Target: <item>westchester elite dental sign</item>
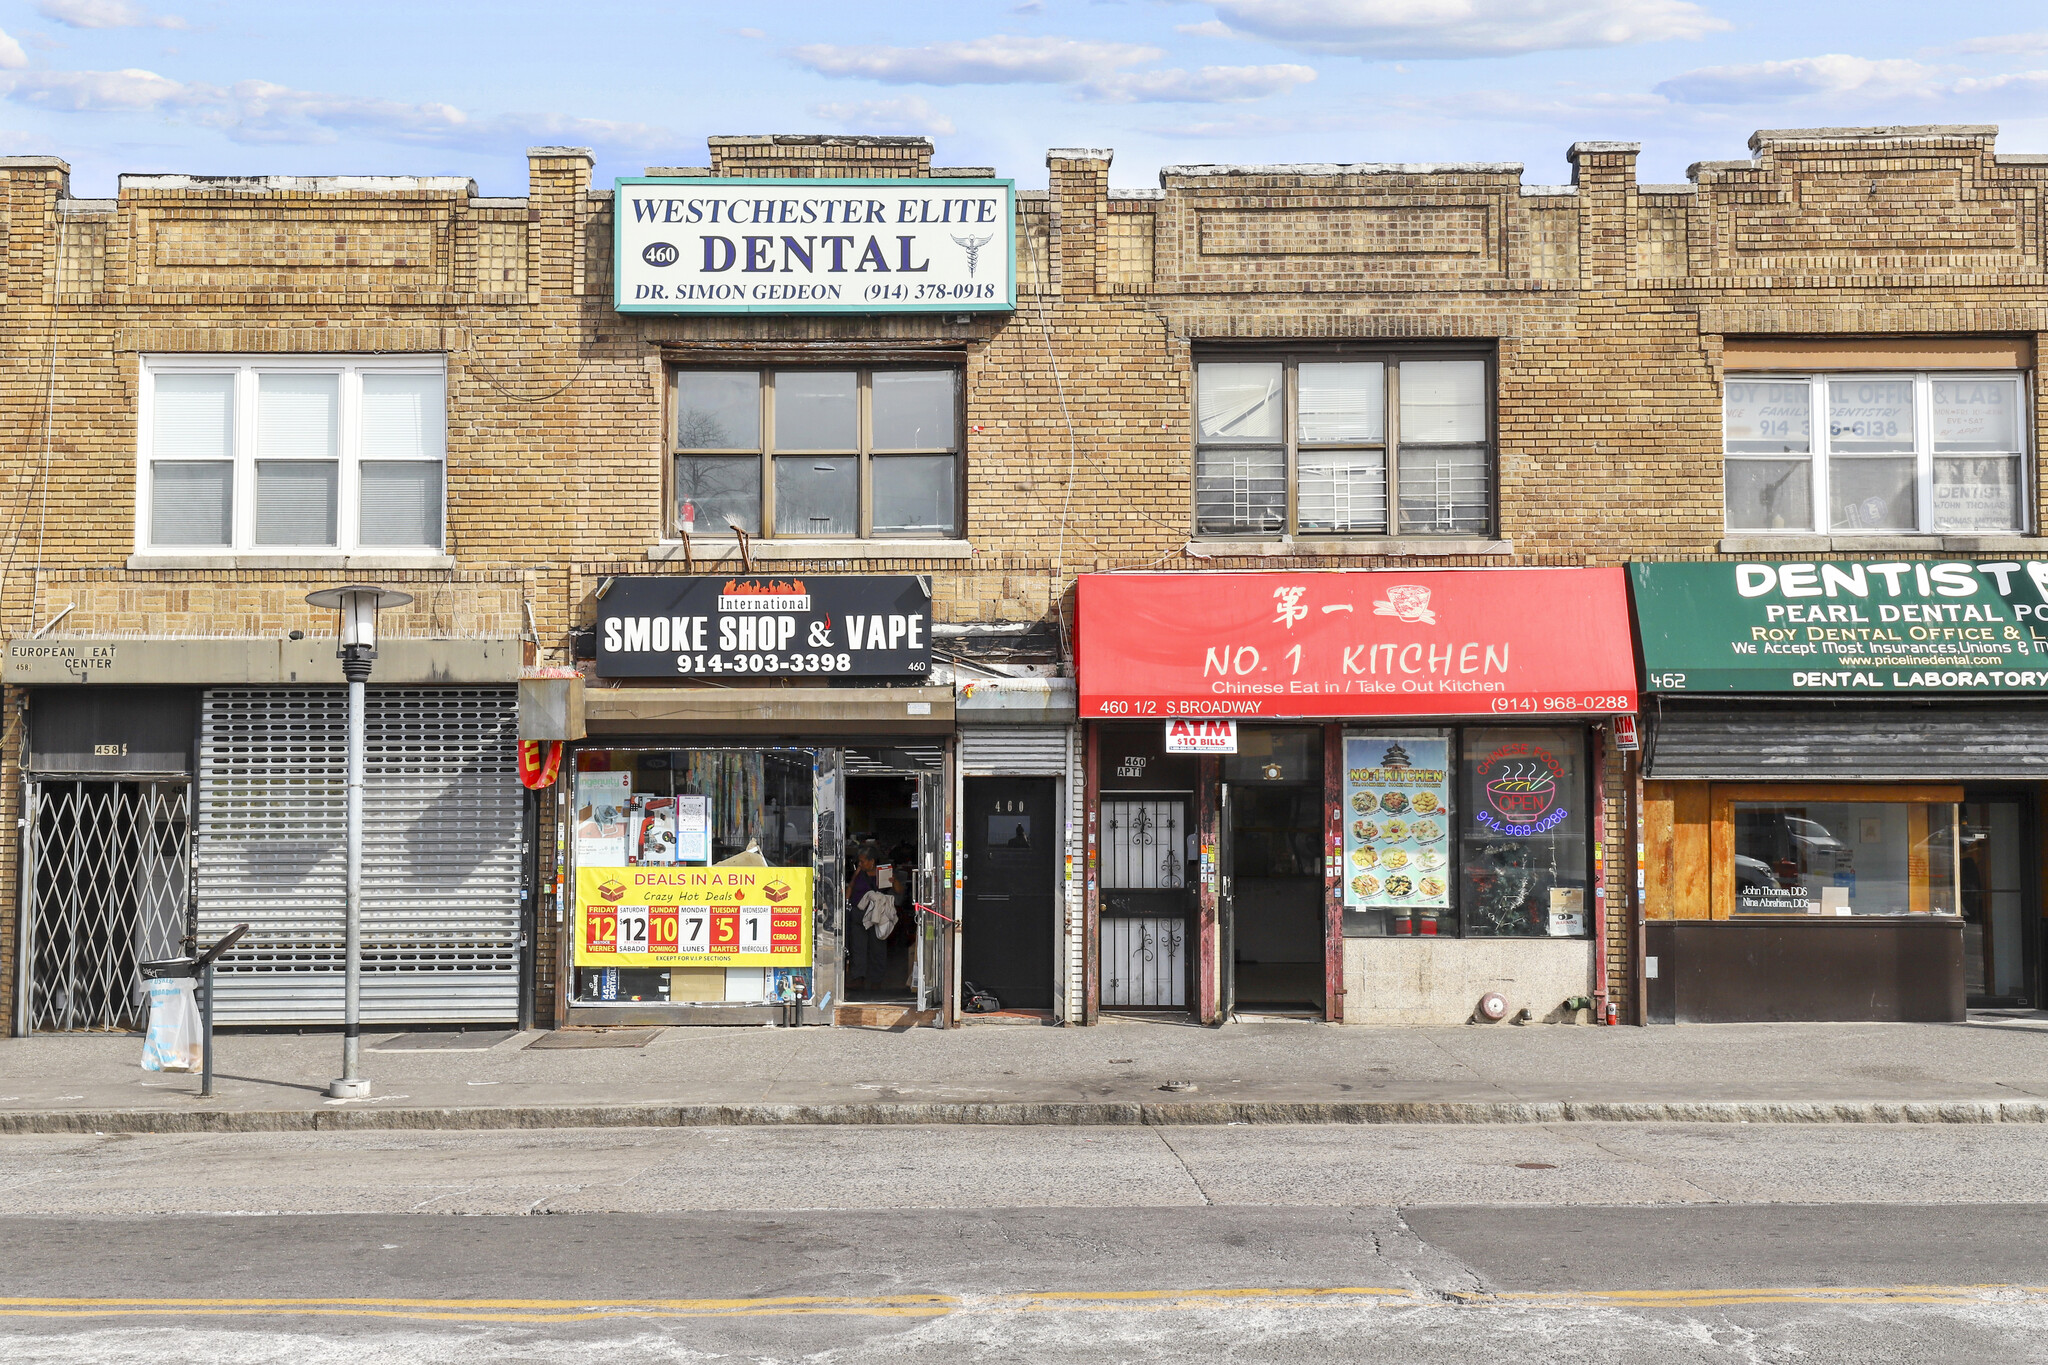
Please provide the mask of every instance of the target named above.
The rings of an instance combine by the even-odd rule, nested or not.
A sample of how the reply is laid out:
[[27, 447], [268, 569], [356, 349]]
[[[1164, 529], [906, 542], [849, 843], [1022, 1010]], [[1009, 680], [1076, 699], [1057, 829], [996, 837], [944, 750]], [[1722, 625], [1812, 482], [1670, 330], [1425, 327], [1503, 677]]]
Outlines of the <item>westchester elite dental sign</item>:
[[624, 178], [617, 181], [614, 202], [614, 304], [621, 313], [841, 313], [1011, 311], [1015, 305], [1015, 218], [1012, 181], [951, 179], [847, 180]]

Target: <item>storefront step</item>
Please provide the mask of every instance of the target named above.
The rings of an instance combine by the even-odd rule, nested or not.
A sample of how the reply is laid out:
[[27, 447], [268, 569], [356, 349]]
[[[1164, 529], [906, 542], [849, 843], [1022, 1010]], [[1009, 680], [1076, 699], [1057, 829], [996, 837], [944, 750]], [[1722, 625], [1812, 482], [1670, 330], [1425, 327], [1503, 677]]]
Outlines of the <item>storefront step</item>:
[[893, 1003], [875, 1004], [841, 1004], [835, 1012], [835, 1023], [840, 1026], [855, 1026], [905, 1029], [930, 1024], [936, 1016], [936, 1011], [918, 1010], [908, 1005]]

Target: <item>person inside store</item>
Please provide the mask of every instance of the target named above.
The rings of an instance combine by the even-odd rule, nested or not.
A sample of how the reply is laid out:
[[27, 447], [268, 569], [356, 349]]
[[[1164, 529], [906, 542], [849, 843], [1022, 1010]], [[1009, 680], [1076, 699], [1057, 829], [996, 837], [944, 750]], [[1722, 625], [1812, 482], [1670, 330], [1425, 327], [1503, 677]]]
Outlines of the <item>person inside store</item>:
[[866, 989], [872, 984], [879, 985], [887, 963], [886, 945], [877, 939], [865, 922], [869, 914], [868, 896], [878, 891], [877, 848], [873, 843], [863, 841], [856, 846], [853, 869], [848, 878], [846, 897], [847, 912], [846, 951], [847, 984], [849, 989]]

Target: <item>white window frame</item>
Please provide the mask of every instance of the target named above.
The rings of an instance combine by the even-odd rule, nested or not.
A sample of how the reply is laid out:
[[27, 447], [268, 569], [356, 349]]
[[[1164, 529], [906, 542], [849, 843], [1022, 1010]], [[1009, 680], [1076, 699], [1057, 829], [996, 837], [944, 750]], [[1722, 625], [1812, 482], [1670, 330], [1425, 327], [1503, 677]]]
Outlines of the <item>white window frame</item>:
[[[2031, 371], [2010, 369], [1784, 371], [1730, 371], [1723, 377], [1723, 526], [1730, 536], [1832, 536], [1857, 537], [2029, 535], [2035, 522], [2033, 429]], [[2019, 394], [2019, 484], [2015, 494], [2021, 512], [2016, 526], [2004, 528], [1936, 529], [1934, 525], [1934, 453], [1932, 437], [1932, 386], [1936, 381], [2010, 381]], [[1832, 382], [1902, 382], [1914, 384], [1914, 435], [1916, 527], [1909, 529], [1835, 529], [1831, 524], [1830, 466], [1835, 457], [1831, 443], [1827, 385]], [[1807, 459], [1812, 481], [1812, 524], [1803, 527], [1765, 528], [1735, 526], [1728, 521], [1727, 466], [1731, 461], [1797, 459], [1796, 453], [1732, 452], [1726, 448], [1726, 387], [1739, 383], [1805, 383], [1808, 387], [1810, 438]]]
[[[444, 356], [182, 354], [142, 357], [138, 399], [135, 548], [138, 555], [206, 559], [224, 555], [297, 556], [440, 556], [446, 554], [448, 509], [447, 380]], [[263, 545], [255, 542], [255, 488], [258, 384], [262, 373], [332, 374], [339, 376], [336, 453], [338, 475], [336, 545]], [[155, 376], [169, 374], [225, 374], [235, 375], [231, 502], [232, 541], [225, 546], [155, 545], [150, 542]], [[430, 545], [361, 545], [360, 540], [361, 459], [360, 446], [362, 376], [366, 374], [430, 374], [441, 380], [442, 412], [440, 525], [437, 543]]]

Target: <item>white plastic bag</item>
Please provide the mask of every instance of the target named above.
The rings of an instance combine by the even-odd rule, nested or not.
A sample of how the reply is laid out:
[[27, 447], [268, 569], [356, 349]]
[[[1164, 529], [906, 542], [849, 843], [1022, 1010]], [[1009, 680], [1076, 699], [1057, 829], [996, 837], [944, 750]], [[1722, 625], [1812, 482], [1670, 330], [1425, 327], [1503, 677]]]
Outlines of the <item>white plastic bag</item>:
[[865, 894], [860, 903], [863, 925], [873, 930], [877, 938], [887, 939], [896, 927], [898, 914], [894, 897], [886, 892], [874, 890]]
[[148, 983], [150, 1013], [142, 1064], [144, 1070], [163, 1072], [195, 1072], [202, 1068], [201, 1022], [194, 977], [152, 979]]

